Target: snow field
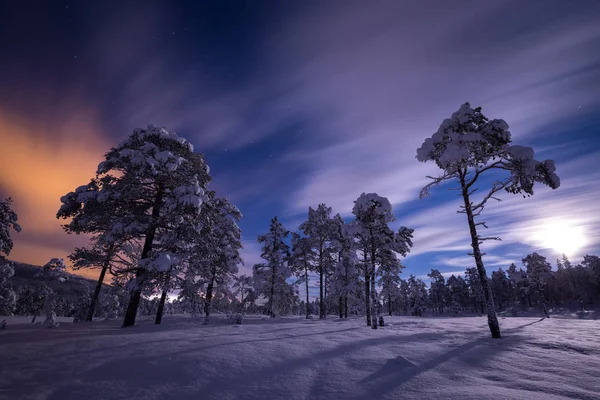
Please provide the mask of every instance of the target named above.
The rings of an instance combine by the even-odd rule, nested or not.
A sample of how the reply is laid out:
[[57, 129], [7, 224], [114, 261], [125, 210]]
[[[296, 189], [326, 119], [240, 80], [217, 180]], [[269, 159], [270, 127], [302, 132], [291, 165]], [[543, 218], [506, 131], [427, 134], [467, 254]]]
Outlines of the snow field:
[[0, 333], [0, 399], [145, 399], [513, 399], [600, 399], [600, 335], [598, 321], [588, 320], [524, 318], [501, 318], [503, 340], [490, 339], [485, 317], [443, 318], [387, 317], [388, 326], [375, 330], [367, 328], [362, 318], [340, 320], [331, 316], [325, 321], [296, 318], [247, 318], [242, 325], [228, 325], [214, 319], [205, 327], [201, 318], [166, 316], [162, 326], [154, 326], [151, 321], [142, 321], [134, 328], [120, 329], [120, 321], [101, 321], [85, 324], [62, 324], [57, 330], [25, 325], [13, 325]]

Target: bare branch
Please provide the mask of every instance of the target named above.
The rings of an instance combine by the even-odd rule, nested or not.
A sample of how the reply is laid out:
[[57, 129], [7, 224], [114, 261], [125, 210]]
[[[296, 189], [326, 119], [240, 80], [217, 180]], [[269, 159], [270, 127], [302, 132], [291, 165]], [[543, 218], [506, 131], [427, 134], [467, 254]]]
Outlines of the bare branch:
[[493, 186], [485, 197], [477, 204], [472, 207], [473, 211], [479, 210], [480, 211], [482, 210], [487, 202], [490, 198], [494, 198], [496, 200], [500, 200], [492, 195], [503, 189], [510, 183], [509, 179], [505, 180], [507, 181], [501, 182], [498, 181], [493, 184]]
[[442, 176], [438, 177], [426, 176], [433, 181], [421, 189], [421, 190], [419, 194], [419, 198], [427, 197], [431, 188], [438, 185], [447, 180], [453, 179], [458, 177], [457, 172], [453, 172], [449, 173], [445, 172]]

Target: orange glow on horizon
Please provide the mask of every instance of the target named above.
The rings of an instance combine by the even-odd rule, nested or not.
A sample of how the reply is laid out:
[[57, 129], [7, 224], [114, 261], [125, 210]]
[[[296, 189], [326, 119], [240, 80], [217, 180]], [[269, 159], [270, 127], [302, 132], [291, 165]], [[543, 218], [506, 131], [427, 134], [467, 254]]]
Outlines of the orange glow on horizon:
[[[85, 244], [85, 238], [66, 234], [60, 226], [64, 221], [56, 219], [56, 213], [60, 206], [60, 197], [79, 186], [87, 183], [94, 176], [98, 164], [112, 145], [100, 136], [101, 130], [90, 113], [83, 110], [74, 110], [74, 114], [81, 117], [58, 124], [53, 124], [48, 121], [39, 122], [31, 122], [18, 115], [8, 115], [0, 111], [0, 189], [3, 195], [12, 197], [14, 201], [13, 206], [19, 217], [19, 223], [24, 230], [20, 233], [12, 232], [15, 247], [8, 257], [13, 260], [38, 265], [45, 263], [52, 257], [66, 258], [72, 248]], [[79, 275], [94, 276], [96, 271], [83, 272]]]

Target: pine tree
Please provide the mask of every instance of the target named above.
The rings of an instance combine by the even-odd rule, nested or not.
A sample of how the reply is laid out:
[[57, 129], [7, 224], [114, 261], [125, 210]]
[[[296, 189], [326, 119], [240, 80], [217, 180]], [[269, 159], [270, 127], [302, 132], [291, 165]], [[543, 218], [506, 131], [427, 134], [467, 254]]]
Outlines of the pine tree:
[[388, 309], [388, 315], [393, 316], [393, 304], [396, 303], [399, 296], [400, 275], [404, 267], [391, 251], [388, 250], [382, 253], [387, 254], [386, 260], [383, 260], [378, 272], [379, 278], [378, 284], [381, 286], [381, 295], [386, 301]]
[[436, 269], [432, 269], [430, 274], [427, 275], [431, 280], [429, 292], [432, 303], [434, 308], [439, 314], [443, 314], [445, 299], [447, 298], [446, 289], [445, 279], [441, 273]]
[[13, 247], [13, 241], [10, 234], [12, 229], [18, 232], [22, 231], [20, 225], [17, 223], [18, 217], [16, 213], [12, 208], [12, 199], [7, 197], [4, 201], [0, 200], [0, 260], [9, 255]]
[[8, 282], [11, 277], [14, 276], [14, 270], [11, 265], [7, 262], [0, 259], [0, 315], [5, 316], [11, 316], [16, 307], [17, 303], [17, 295], [13, 289], [9, 286]]
[[234, 282], [232, 286], [235, 291], [234, 293], [236, 296], [240, 294], [240, 307], [244, 311], [247, 300], [247, 294], [252, 290], [251, 286], [252, 278], [244, 274], [243, 275], [237, 276], [234, 280]]
[[[487, 229], [485, 222], [476, 222], [475, 218], [479, 216], [489, 199], [497, 199], [496, 194], [502, 190], [515, 194], [520, 193], [532, 196], [534, 183], [539, 182], [555, 189], [559, 187], [560, 181], [555, 172], [555, 166], [553, 160], [535, 161], [533, 148], [511, 145], [511, 134], [508, 130], [508, 124], [503, 120], [490, 120], [482, 114], [481, 107], [473, 109], [465, 102], [451, 118], [443, 121], [436, 133], [431, 137], [426, 139], [423, 144], [417, 151], [417, 159], [422, 162], [433, 161], [444, 173], [433, 180], [421, 190], [420, 197], [428, 196], [430, 188], [447, 181], [454, 181], [460, 184], [459, 188], [464, 202], [461, 212], [466, 214], [471, 238], [472, 251], [485, 298], [488, 317], [488, 324], [493, 338], [501, 338], [500, 329], [495, 309], [493, 296], [483, 261], [483, 255], [479, 246], [486, 240], [498, 240], [498, 237], [483, 237], [478, 234], [477, 227], [482, 226]], [[502, 180], [495, 181], [489, 191], [477, 203], [471, 200], [478, 188], [474, 185], [482, 175], [494, 171], [509, 171], [509, 176]]]
[[451, 275], [448, 279], [446, 285], [447, 285], [448, 297], [449, 298], [448, 302], [453, 314], [458, 315], [462, 309], [466, 309], [469, 305], [469, 290], [467, 282], [460, 276]]
[[402, 309], [405, 316], [408, 314], [408, 311], [410, 307], [410, 294], [408, 281], [401, 279], [400, 278], [399, 287], [399, 298], [401, 306]]
[[537, 293], [539, 297], [539, 301], [546, 318], [550, 317], [548, 311], [546, 297], [544, 291], [550, 278], [552, 273], [551, 266], [546, 260], [546, 258], [534, 252], [534, 253], [528, 255], [523, 259], [523, 263], [526, 268], [528, 280], [533, 288]]
[[[206, 284], [206, 292], [204, 304], [205, 321], [207, 324], [211, 311], [211, 306], [217, 287], [223, 288], [233, 281], [235, 275], [238, 271], [238, 264], [243, 262], [240, 256], [241, 242], [241, 230], [237, 224], [242, 216], [241, 212], [225, 198], [218, 198], [212, 191], [207, 194], [200, 217], [200, 224], [203, 228], [195, 235], [190, 231], [189, 239], [182, 242], [187, 243], [193, 243], [191, 250], [190, 262], [193, 264], [195, 272]], [[176, 236], [181, 239], [181, 234]]]
[[395, 220], [391, 204], [387, 198], [379, 196], [375, 193], [362, 193], [354, 203], [353, 212], [355, 219], [349, 225], [350, 230], [356, 238], [357, 246], [363, 253], [363, 262], [365, 286], [365, 305], [367, 324], [376, 330], [378, 317], [376, 304], [378, 303], [377, 293], [374, 289], [377, 267], [383, 260], [388, 261], [382, 255], [388, 256], [387, 250], [404, 256], [409, 252], [412, 245], [412, 238], [413, 230], [402, 226], [396, 234], [389, 228], [389, 224]]
[[288, 287], [286, 280], [291, 276], [291, 272], [287, 265], [290, 255], [290, 250], [285, 240], [289, 235], [290, 232], [283, 227], [276, 217], [271, 220], [269, 233], [263, 235], [259, 235], [258, 239], [259, 243], [263, 244], [261, 256], [266, 262], [254, 265], [253, 270], [253, 279], [258, 292], [268, 299], [267, 308], [269, 316], [273, 318], [283, 307], [284, 299], [289, 296]]
[[474, 267], [470, 268], [467, 268], [465, 274], [465, 279], [469, 288], [470, 298], [475, 312], [481, 312], [483, 315], [485, 312], [485, 308], [486, 300], [484, 290], [481, 283], [477, 269]]
[[290, 264], [293, 274], [299, 277], [298, 283], [304, 283], [305, 287], [306, 302], [305, 303], [305, 311], [306, 317], [308, 320], [310, 313], [309, 290], [309, 272], [313, 270], [317, 257], [315, 253], [311, 238], [302, 236], [296, 233], [292, 233], [292, 249], [291, 253]]
[[510, 286], [510, 282], [503, 269], [499, 267], [498, 271], [493, 271], [492, 273], [491, 282], [495, 300], [495, 303], [499, 311], [505, 310], [510, 303], [511, 295], [512, 288]]
[[[203, 155], [193, 152], [193, 146], [183, 139], [163, 128], [150, 126], [146, 129], [137, 129], [122, 143], [109, 151], [98, 167], [97, 176], [89, 185], [82, 187], [63, 198], [63, 205], [56, 216], [65, 217], [80, 216], [81, 222], [79, 232], [121, 237], [125, 233], [144, 242], [137, 267], [132, 271], [134, 278], [130, 283], [131, 295], [123, 325], [125, 327], [134, 325], [142, 293], [145, 286], [153, 277], [145, 268], [148, 259], [161, 257], [154, 250], [157, 231], [171, 229], [179, 223], [185, 223], [184, 215], [199, 215], [203, 201], [204, 190], [210, 179]], [[103, 219], [96, 211], [101, 207], [87, 207], [88, 203], [104, 203], [103, 207], [110, 210], [111, 216], [108, 228]]]
[[10, 234], [12, 229], [18, 232], [22, 231], [20, 225], [17, 223], [18, 217], [15, 211], [13, 211], [11, 206], [12, 202], [12, 198], [8, 198], [4, 201], [0, 200], [0, 315], [11, 315], [16, 306], [17, 299], [17, 295], [10, 285], [9, 286], [8, 281], [14, 274], [14, 270], [9, 262], [4, 258], [10, 254], [13, 247], [13, 241]]
[[411, 274], [408, 280], [409, 301], [410, 307], [414, 316], [422, 317], [425, 307], [427, 300], [427, 289], [425, 284], [422, 280], [417, 278]]
[[354, 239], [352, 232], [338, 213], [333, 218], [335, 226], [335, 238], [333, 242], [333, 248], [338, 252], [335, 268], [331, 278], [333, 293], [338, 299], [338, 310], [340, 318], [348, 318], [349, 298], [355, 298], [359, 287], [359, 273], [358, 261]]
[[[66, 266], [63, 259], [59, 258], [53, 258], [43, 266], [41, 271], [35, 274], [33, 278], [39, 278], [52, 281], [64, 282], [70, 278], [66, 270]], [[54, 328], [59, 326], [59, 324], [56, 320], [56, 315], [57, 297], [55, 292], [47, 285], [41, 285], [41, 295], [44, 299], [44, 303], [43, 308], [46, 319], [44, 322], [50, 328]]]
[[309, 240], [312, 247], [316, 264], [314, 268], [318, 274], [319, 278], [319, 318], [325, 318], [326, 314], [325, 297], [326, 284], [325, 280], [332, 270], [335, 264], [334, 257], [335, 251], [332, 247], [331, 243], [334, 238], [336, 231], [335, 223], [331, 217], [332, 209], [324, 204], [319, 204], [316, 210], [311, 207], [309, 207], [307, 220], [301, 224], [299, 228]]

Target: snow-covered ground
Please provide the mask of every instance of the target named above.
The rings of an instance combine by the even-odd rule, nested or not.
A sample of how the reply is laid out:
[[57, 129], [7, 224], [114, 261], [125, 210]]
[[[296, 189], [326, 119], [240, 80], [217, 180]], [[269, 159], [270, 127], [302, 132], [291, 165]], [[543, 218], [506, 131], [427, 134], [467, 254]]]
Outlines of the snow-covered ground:
[[600, 399], [600, 323], [594, 320], [521, 318], [501, 318], [504, 339], [491, 340], [484, 317], [458, 318], [430, 318], [398, 317], [388, 318], [389, 326], [375, 330], [367, 329], [362, 319], [339, 320], [333, 317], [324, 321], [295, 318], [268, 319], [248, 318], [243, 325], [228, 325], [217, 321], [207, 327], [189, 317], [166, 316], [162, 326], [154, 326], [149, 319], [130, 329], [120, 329], [120, 321], [98, 322], [86, 324], [63, 324], [57, 329], [46, 329], [30, 325], [13, 325], [0, 332], [0, 399], [144, 399], [382, 399]]

